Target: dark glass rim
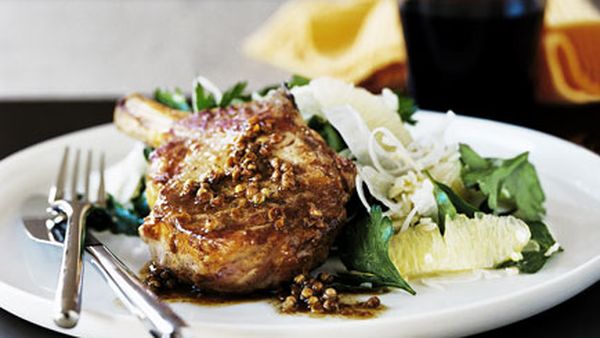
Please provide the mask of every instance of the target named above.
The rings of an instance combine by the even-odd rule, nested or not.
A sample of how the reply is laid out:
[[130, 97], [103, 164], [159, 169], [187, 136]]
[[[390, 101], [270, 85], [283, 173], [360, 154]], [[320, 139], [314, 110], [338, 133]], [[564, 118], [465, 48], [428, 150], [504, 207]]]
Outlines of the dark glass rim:
[[402, 11], [417, 12], [427, 15], [450, 17], [509, 17], [522, 16], [531, 13], [543, 11], [546, 4], [546, 0], [400, 0]]

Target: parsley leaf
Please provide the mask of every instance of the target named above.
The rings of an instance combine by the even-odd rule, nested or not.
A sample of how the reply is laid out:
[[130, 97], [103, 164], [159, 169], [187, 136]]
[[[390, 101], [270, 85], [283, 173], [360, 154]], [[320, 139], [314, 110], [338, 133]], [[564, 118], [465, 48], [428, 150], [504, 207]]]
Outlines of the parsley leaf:
[[309, 120], [307, 124], [312, 129], [316, 131], [320, 134], [329, 146], [337, 152], [347, 148], [346, 144], [337, 130], [330, 124], [328, 120], [322, 117], [317, 115], [313, 115]]
[[250, 96], [244, 93], [247, 86], [247, 81], [242, 81], [244, 82], [239, 82], [224, 92], [221, 99], [219, 103], [219, 107], [223, 108], [235, 103], [246, 102], [250, 100]]
[[137, 228], [143, 223], [143, 217], [137, 214], [134, 209], [127, 208], [117, 201], [112, 195], [108, 194], [106, 208], [94, 208], [87, 217], [86, 226], [97, 231], [101, 231], [108, 230], [113, 233], [118, 234], [123, 234], [131, 236], [138, 236]]
[[494, 213], [499, 214], [508, 209], [513, 215], [526, 221], [540, 221], [545, 212], [543, 205], [545, 198], [538, 176], [534, 167], [528, 160], [528, 153], [526, 152], [510, 159], [483, 158], [467, 145], [461, 144], [459, 149], [463, 166], [461, 173], [463, 181], [468, 188], [477, 188], [487, 197], [487, 205]]
[[142, 176], [134, 195], [130, 200], [131, 207], [127, 207], [117, 201], [112, 195], [108, 194], [105, 208], [94, 207], [86, 219], [86, 226], [97, 231], [101, 231], [108, 230], [113, 233], [134, 236], [138, 236], [138, 227], [142, 224], [144, 219], [150, 212], [145, 195], [145, 180]]
[[130, 200], [133, 207], [133, 210], [141, 219], [150, 214], [150, 209], [147, 202], [145, 192], [146, 190], [145, 177], [142, 177], [139, 183], [135, 193]]
[[310, 81], [310, 79], [299, 75], [294, 74], [291, 78], [287, 83], [287, 87], [291, 89], [292, 88], [298, 86], [302, 86], [307, 85]]
[[310, 79], [308, 78], [303, 77], [299, 75], [292, 75], [292, 76], [286, 83], [282, 84], [271, 84], [264, 87], [256, 91], [257, 94], [262, 97], [266, 95], [271, 90], [280, 88], [284, 86], [290, 89], [297, 86], [302, 86], [307, 85], [310, 81]]
[[546, 254], [556, 243], [547, 226], [547, 225], [542, 222], [535, 221], [527, 223], [531, 233], [531, 239], [525, 247], [522, 253], [523, 259], [516, 262], [512, 261], [508, 261], [499, 265], [498, 268], [513, 267], [517, 267], [521, 272], [528, 273], [534, 273], [540, 270], [544, 266], [548, 259], [557, 253], [564, 250], [560, 247], [555, 251], [546, 256]]
[[177, 88], [173, 91], [161, 88], [157, 88], [154, 93], [154, 98], [159, 102], [173, 109], [184, 111], [191, 111], [191, 108], [186, 98], [181, 89]]
[[395, 283], [391, 283], [384, 280], [373, 274], [354, 271], [336, 274], [332, 285], [337, 291], [359, 292], [371, 292], [388, 287], [397, 287]]
[[391, 238], [394, 233], [392, 223], [389, 217], [384, 217], [380, 206], [376, 205], [371, 208], [370, 216], [358, 220], [348, 225], [342, 235], [340, 242], [340, 258], [349, 271], [357, 271], [368, 277], [368, 282], [393, 287], [401, 288], [412, 294], [416, 293], [401, 276], [389, 257], [389, 243]]
[[262, 97], [272, 90], [277, 89], [281, 87], [281, 85], [268, 85], [260, 89], [256, 92], [258, 95]]
[[447, 218], [454, 219], [457, 213], [456, 209], [452, 203], [447, 193], [443, 190], [436, 184], [434, 184], [433, 194], [437, 205], [438, 212], [436, 222], [441, 235], [443, 236], [445, 232], [445, 222]]
[[[527, 224], [531, 233], [531, 238], [522, 253], [523, 259], [516, 262], [511, 260], [501, 264], [496, 268], [517, 267], [521, 272], [528, 273], [534, 273], [540, 270], [549, 258], [557, 252], [562, 251], [562, 248], [546, 257], [546, 253], [556, 242], [548, 228], [544, 223], [537, 221], [530, 221], [525, 224]], [[438, 205], [438, 225], [443, 236], [443, 228], [446, 217], [453, 218], [458, 213], [464, 214], [471, 218], [476, 214], [479, 210], [471, 205], [453, 192], [451, 188], [443, 184], [432, 179], [430, 175], [426, 173], [434, 184], [434, 196]]]
[[487, 198], [487, 206], [493, 213], [500, 214], [507, 209], [512, 215], [525, 221], [531, 233], [530, 240], [523, 250], [523, 259], [517, 262], [509, 261], [502, 264], [498, 268], [515, 266], [523, 273], [534, 273], [540, 270], [549, 258], [557, 252], [562, 251], [562, 247], [548, 255], [546, 254], [556, 243], [547, 226], [547, 225], [540, 221], [545, 212], [543, 205], [545, 198], [538, 176], [534, 167], [528, 160], [528, 153], [524, 153], [510, 159], [483, 158], [467, 145], [461, 144], [459, 149], [463, 166], [461, 174], [463, 181], [467, 187], [479, 189]]
[[219, 102], [217, 102], [216, 98], [210, 91], [206, 90], [200, 82], [195, 82], [194, 95], [194, 103], [196, 111], [200, 111], [219, 107], [224, 108], [234, 104], [250, 101], [251, 99], [250, 95], [244, 93], [248, 83], [244, 81], [235, 84], [224, 92]]
[[434, 186], [433, 193], [438, 209], [438, 213], [436, 222], [442, 236], [444, 235], [446, 217], [453, 219], [458, 213], [463, 214], [470, 218], [474, 217], [475, 213], [480, 211], [479, 210], [464, 200], [458, 195], [448, 186], [434, 179], [429, 172], [425, 171], [426, 174]]
[[155, 148], [150, 146], [146, 146], [145, 148], [144, 146], [143, 153], [144, 157], [147, 162], [150, 161], [150, 157], [152, 153], [153, 151], [154, 153]]
[[407, 95], [399, 91], [394, 92], [398, 99], [398, 108], [397, 112], [400, 116], [403, 122], [414, 126], [417, 122], [413, 116], [418, 108], [415, 103], [414, 99]]
[[218, 106], [216, 100], [214, 96], [211, 92], [207, 90], [198, 82], [195, 83], [194, 91], [193, 104], [195, 108], [195, 111], [201, 111], [207, 109], [214, 108]]

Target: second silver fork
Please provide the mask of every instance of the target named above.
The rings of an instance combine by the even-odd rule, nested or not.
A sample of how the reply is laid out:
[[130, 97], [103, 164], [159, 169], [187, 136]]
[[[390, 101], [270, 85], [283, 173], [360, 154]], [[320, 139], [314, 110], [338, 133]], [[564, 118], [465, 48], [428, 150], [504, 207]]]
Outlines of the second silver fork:
[[[93, 204], [90, 199], [90, 179], [92, 167], [92, 151], [88, 152], [85, 168], [84, 179], [84, 190], [82, 194], [78, 193], [80, 150], [76, 151], [71, 175], [69, 195], [65, 189], [69, 158], [69, 148], [65, 148], [55, 185], [51, 187], [49, 195], [50, 208], [56, 212], [63, 213], [67, 218], [66, 232], [64, 240], [63, 253], [55, 300], [56, 310], [54, 320], [57, 325], [64, 328], [72, 328], [77, 324], [81, 308], [81, 295], [83, 268], [82, 254], [83, 254], [85, 230], [85, 220]], [[102, 207], [105, 203], [105, 197], [103, 175], [100, 175], [97, 197], [95, 204]], [[99, 166], [101, 173], [104, 169], [104, 156], [101, 154]]]

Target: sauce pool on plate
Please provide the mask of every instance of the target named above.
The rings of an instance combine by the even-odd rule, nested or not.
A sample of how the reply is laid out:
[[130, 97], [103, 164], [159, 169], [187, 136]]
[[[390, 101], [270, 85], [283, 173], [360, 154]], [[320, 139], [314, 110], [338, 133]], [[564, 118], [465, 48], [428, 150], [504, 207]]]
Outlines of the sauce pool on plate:
[[359, 293], [351, 292], [338, 292], [333, 285], [335, 277], [325, 272], [320, 273], [316, 278], [306, 274], [297, 275], [292, 282], [276, 291], [264, 291], [241, 295], [219, 294], [205, 292], [195, 286], [180, 280], [169, 270], [151, 262], [146, 264], [140, 273], [143, 281], [148, 286], [164, 301], [193, 303], [204, 306], [220, 306], [262, 301], [267, 301], [275, 307], [280, 314], [306, 314], [317, 317], [334, 316], [355, 319], [366, 319], [374, 317], [386, 309], [381, 303], [379, 297], [370, 295], [367, 299], [362, 300]]

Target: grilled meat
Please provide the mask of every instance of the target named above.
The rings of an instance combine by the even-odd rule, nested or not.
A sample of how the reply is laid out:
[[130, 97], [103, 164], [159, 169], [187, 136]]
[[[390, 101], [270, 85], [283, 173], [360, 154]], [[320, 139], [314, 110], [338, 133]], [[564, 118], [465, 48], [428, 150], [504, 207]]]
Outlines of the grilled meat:
[[306, 126], [293, 102], [283, 89], [271, 93], [265, 100], [205, 111], [190, 115], [170, 109], [136, 94], [121, 101], [115, 111], [115, 123], [127, 133], [159, 148], [152, 154], [147, 180], [147, 194], [152, 210], [139, 231], [142, 238], [150, 247], [152, 255], [159, 264], [170, 269], [182, 280], [212, 291], [226, 293], [243, 293], [276, 287], [299, 273], [316, 267], [327, 258], [330, 247], [346, 218], [345, 206], [354, 188], [355, 168], [351, 161], [338, 156], [317, 133]]

